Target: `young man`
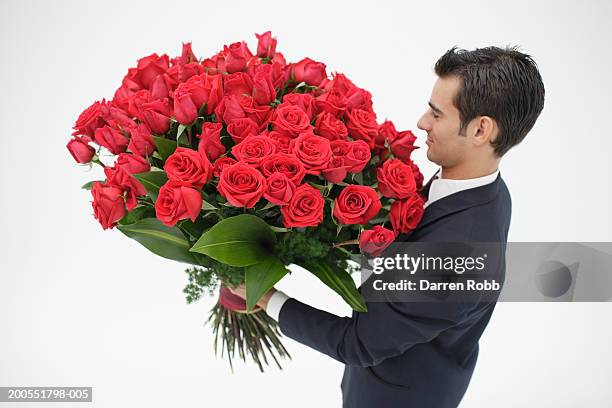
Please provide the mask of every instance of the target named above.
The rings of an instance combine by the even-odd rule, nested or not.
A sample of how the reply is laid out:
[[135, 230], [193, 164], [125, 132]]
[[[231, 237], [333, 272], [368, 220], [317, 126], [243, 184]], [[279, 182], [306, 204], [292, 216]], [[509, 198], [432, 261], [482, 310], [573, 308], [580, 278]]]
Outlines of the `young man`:
[[[418, 122], [418, 127], [427, 133], [427, 158], [441, 167], [423, 190], [427, 198], [425, 213], [417, 228], [410, 235], [400, 235], [396, 242], [500, 242], [505, 248], [511, 216], [511, 198], [498, 169], [503, 154], [522, 141], [534, 124], [544, 106], [544, 86], [536, 65], [531, 57], [512, 48], [489, 47], [470, 51], [452, 48], [437, 61], [435, 69], [438, 78], [434, 85], [428, 109]], [[311, 307], [273, 289], [260, 300], [259, 305], [278, 321], [283, 334], [332, 357], [346, 365], [342, 386], [344, 407], [357, 408], [364, 407], [457, 407], [467, 388], [478, 356], [478, 342], [493, 312], [495, 302], [477, 304], [400, 302], [368, 302], [368, 313], [353, 313], [352, 318], [336, 316]], [[244, 287], [239, 287], [234, 292], [244, 296]]]

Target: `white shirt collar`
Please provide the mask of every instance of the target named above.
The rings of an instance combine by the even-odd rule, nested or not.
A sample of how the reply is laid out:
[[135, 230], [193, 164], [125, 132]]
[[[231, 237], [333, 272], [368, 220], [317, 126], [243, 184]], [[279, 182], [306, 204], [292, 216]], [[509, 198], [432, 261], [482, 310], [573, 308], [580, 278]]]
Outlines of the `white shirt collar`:
[[432, 203], [445, 197], [458, 192], [461, 191], [478, 187], [489, 184], [495, 181], [499, 173], [499, 169], [489, 175], [476, 178], [459, 180], [439, 178], [443, 176], [441, 168], [438, 173], [437, 178], [433, 180], [430, 186], [428, 199], [424, 206], [426, 207]]

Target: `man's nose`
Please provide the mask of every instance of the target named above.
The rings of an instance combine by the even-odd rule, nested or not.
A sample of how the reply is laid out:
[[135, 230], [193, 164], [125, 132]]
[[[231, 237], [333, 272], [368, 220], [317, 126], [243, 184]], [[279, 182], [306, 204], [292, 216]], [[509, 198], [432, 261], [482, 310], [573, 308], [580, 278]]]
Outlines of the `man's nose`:
[[423, 115], [419, 120], [417, 123], [417, 127], [422, 130], [426, 131], [430, 131], [431, 126], [430, 125], [429, 121], [427, 121], [426, 116], [427, 115]]

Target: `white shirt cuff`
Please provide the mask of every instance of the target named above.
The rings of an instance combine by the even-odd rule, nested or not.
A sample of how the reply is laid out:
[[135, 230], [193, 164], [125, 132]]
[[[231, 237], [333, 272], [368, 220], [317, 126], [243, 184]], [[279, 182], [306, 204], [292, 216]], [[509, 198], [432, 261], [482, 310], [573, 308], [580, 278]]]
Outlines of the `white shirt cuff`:
[[270, 298], [267, 305], [266, 312], [269, 316], [278, 322], [281, 309], [285, 302], [290, 298], [284, 292], [280, 291], [276, 291]]

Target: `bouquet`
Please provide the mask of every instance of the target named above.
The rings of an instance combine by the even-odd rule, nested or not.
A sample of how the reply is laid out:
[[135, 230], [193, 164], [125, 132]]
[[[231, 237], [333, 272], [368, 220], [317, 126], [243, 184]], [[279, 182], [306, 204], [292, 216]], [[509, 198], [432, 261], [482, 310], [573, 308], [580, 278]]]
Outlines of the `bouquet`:
[[[377, 256], [401, 233], [408, 233], [415, 228], [423, 214], [423, 200], [419, 193], [424, 178], [411, 158], [416, 137], [409, 131], [398, 131], [390, 120], [378, 124], [370, 93], [337, 72], [328, 77], [325, 64], [306, 58], [290, 64], [276, 49], [277, 41], [269, 31], [258, 37], [257, 51], [253, 54], [245, 42], [234, 42], [210, 58], [197, 59], [189, 42], [183, 45], [181, 56], [173, 58], [155, 53], [141, 59], [127, 73], [111, 100], [96, 101], [79, 115], [67, 148], [78, 164], [102, 167], [105, 179], [88, 182], [82, 187], [91, 191], [93, 212], [103, 229], [117, 229], [157, 255], [191, 265], [187, 269], [188, 283], [184, 291], [190, 303], [218, 289], [220, 298], [208, 317], [215, 335], [215, 352], [227, 355], [231, 365], [236, 352], [243, 361], [249, 355], [261, 370], [272, 360], [280, 367], [279, 358], [290, 357], [281, 341], [277, 323], [256, 306], [260, 297], [289, 272], [287, 267], [292, 264], [304, 267], [345, 300], [355, 311], [366, 312], [366, 306], [350, 275], [359, 268], [351, 260], [360, 255]], [[227, 289], [243, 283], [246, 287], [246, 303]]]

